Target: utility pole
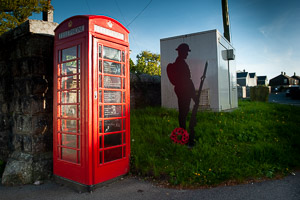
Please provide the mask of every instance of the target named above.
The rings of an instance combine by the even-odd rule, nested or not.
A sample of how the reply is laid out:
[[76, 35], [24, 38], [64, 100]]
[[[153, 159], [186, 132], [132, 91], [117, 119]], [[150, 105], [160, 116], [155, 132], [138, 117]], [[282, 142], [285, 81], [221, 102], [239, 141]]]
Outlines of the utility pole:
[[224, 36], [230, 43], [230, 26], [229, 21], [228, 6], [228, 0], [222, 0], [222, 8], [223, 22], [224, 32]]

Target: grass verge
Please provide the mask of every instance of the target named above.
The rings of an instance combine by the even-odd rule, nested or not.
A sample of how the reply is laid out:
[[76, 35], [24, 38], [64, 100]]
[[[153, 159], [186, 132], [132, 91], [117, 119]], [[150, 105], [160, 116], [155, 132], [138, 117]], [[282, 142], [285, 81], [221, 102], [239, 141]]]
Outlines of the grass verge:
[[157, 108], [136, 109], [131, 112], [131, 173], [160, 180], [172, 185], [177, 185], [181, 187], [194, 187], [215, 185], [225, 182], [235, 181], [236, 182], [243, 182], [250, 179], [266, 178], [273, 178], [276, 174], [283, 175], [287, 173], [292, 169], [300, 166], [300, 132], [299, 128], [300, 120], [300, 107], [259, 102], [240, 101], [238, 109], [232, 112], [199, 112], [197, 116], [196, 137], [196, 144], [194, 148], [189, 149], [185, 146], [174, 144], [169, 137], [174, 128], [178, 127], [178, 114], [176, 110]]

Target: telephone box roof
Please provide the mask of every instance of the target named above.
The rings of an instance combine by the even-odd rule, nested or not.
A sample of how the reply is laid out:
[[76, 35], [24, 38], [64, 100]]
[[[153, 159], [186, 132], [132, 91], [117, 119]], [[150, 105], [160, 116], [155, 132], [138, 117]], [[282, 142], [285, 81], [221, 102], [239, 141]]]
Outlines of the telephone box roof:
[[85, 18], [89, 20], [90, 19], [104, 19], [112, 21], [117, 24], [121, 27], [128, 33], [129, 33], [129, 31], [126, 27], [116, 20], [112, 18], [106, 16], [100, 15], [77, 15], [66, 19], [58, 25], [54, 31], [55, 31], [60, 28], [60, 26], [66, 22], [71, 20], [75, 18]]

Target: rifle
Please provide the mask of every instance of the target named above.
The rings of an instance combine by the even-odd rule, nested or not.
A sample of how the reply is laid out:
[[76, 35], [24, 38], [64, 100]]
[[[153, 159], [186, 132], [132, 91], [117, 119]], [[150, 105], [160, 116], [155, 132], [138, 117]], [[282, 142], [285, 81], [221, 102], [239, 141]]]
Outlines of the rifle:
[[197, 123], [196, 117], [199, 106], [201, 93], [204, 81], [206, 77], [206, 73], [208, 64], [208, 61], [206, 61], [206, 62], [203, 74], [201, 78], [200, 87], [199, 85], [198, 95], [197, 93], [195, 104], [193, 108], [191, 117], [189, 125], [189, 132], [190, 130], [189, 137], [189, 144], [188, 142], [189, 147], [193, 147], [195, 143], [194, 138], [195, 140], [195, 131], [194, 129]]

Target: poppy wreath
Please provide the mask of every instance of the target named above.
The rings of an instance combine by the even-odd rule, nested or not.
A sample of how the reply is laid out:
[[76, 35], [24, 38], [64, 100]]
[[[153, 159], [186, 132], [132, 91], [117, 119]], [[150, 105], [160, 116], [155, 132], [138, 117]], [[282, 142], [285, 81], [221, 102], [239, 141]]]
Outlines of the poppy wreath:
[[172, 132], [170, 136], [171, 140], [173, 140], [173, 142], [179, 144], [183, 145], [187, 143], [189, 139], [189, 135], [187, 131], [185, 129], [181, 128], [175, 128]]

